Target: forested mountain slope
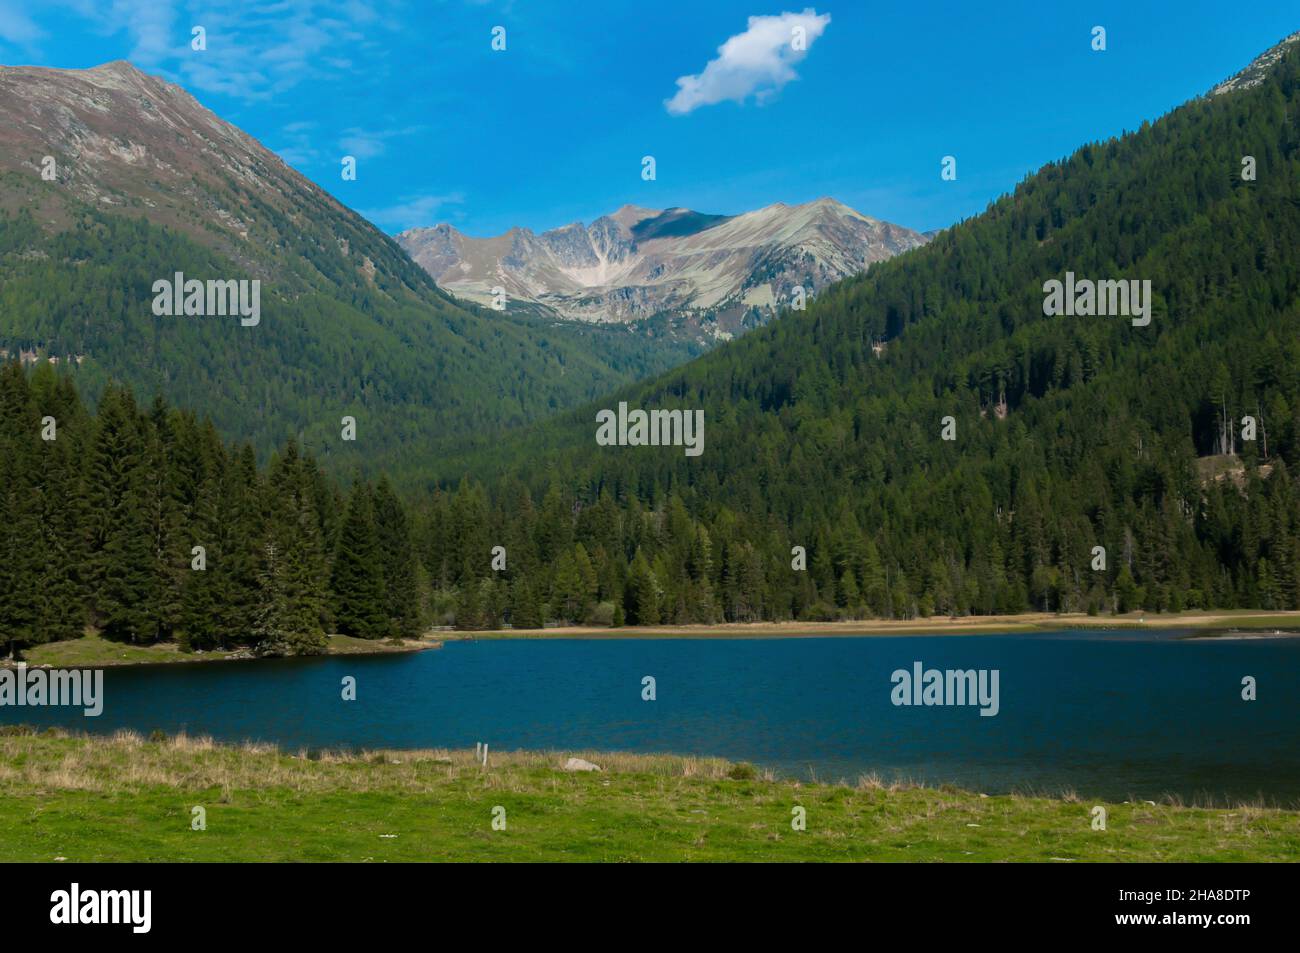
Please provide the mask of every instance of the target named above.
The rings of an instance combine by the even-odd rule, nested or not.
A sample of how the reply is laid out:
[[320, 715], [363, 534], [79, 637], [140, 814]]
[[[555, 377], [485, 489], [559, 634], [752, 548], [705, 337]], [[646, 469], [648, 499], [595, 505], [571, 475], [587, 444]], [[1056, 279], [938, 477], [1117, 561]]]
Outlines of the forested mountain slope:
[[[345, 471], [356, 464], [411, 473], [449, 441], [538, 418], [660, 369], [692, 352], [672, 344], [652, 354], [625, 332], [533, 324], [451, 300], [393, 241], [179, 88], [119, 62], [87, 70], [0, 67], [0, 351], [72, 366], [82, 395], [95, 398], [111, 378], [132, 385], [143, 400], [155, 393], [209, 414], [227, 437], [251, 440], [263, 457], [289, 434], [299, 434], [326, 467]], [[153, 285], [179, 272], [187, 279], [260, 281], [260, 321], [245, 326], [237, 316], [155, 316]], [[342, 416], [357, 418], [357, 442], [340, 440]]]

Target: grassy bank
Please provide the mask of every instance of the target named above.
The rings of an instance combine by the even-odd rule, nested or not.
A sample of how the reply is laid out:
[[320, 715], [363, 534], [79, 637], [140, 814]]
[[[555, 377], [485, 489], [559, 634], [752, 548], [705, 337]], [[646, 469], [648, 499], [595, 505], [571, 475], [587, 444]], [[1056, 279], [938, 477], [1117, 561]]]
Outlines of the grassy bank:
[[[185, 652], [175, 643], [167, 642], [144, 646], [136, 646], [104, 639], [95, 633], [77, 639], [43, 644], [33, 647], [23, 655], [29, 666], [45, 665], [53, 667], [98, 667], [128, 664], [157, 664], [231, 660], [251, 657], [247, 650]], [[439, 642], [426, 640], [406, 640], [400, 643], [387, 641], [359, 639], [343, 635], [329, 635], [325, 654], [373, 654], [412, 651], [436, 647]]]
[[[561, 771], [567, 753], [492, 753], [484, 769], [469, 751], [405, 751], [307, 757], [260, 746], [224, 746], [182, 736], [150, 742], [132, 734], [96, 738], [43, 735], [0, 736], [0, 861], [542, 861], [758, 861], [1282, 861], [1300, 856], [1300, 813], [1246, 806], [1222, 810], [1142, 803], [1107, 805], [1107, 831], [1091, 830], [1091, 802], [882, 785], [870, 779], [839, 786], [772, 780], [751, 767], [712, 759], [580, 753], [605, 769], [597, 774]], [[192, 807], [205, 808], [207, 830], [191, 830]], [[806, 831], [791, 829], [794, 807], [806, 809]], [[492, 828], [493, 808], [505, 808], [506, 830]]]

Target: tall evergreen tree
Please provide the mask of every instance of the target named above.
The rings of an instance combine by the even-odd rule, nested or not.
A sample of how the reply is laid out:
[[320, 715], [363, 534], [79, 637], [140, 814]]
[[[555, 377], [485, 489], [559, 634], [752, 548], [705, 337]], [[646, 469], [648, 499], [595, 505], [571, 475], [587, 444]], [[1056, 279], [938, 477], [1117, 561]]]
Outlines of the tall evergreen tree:
[[148, 482], [149, 444], [148, 426], [128, 389], [110, 388], [101, 399], [88, 457], [87, 481], [88, 543], [88, 566], [91, 581], [92, 617], [107, 638], [146, 644], [160, 634], [156, 619], [151, 613], [158, 603], [153, 590], [155, 584], [156, 537], [150, 520]]
[[259, 601], [274, 596], [283, 601], [283, 609], [276, 617], [278, 628], [292, 636], [291, 650], [306, 654], [322, 650], [326, 644], [322, 621], [328, 618], [328, 574], [318, 509], [306, 466], [295, 441], [290, 440], [282, 453], [272, 463], [264, 490], [265, 500], [263, 510], [267, 531], [258, 578], [261, 587], [273, 586], [273, 592], [259, 592]]
[[334, 601], [334, 615], [338, 631], [344, 634], [370, 639], [380, 638], [393, 632], [386, 606], [383, 569], [370, 488], [358, 480], [353, 485], [349, 500], [346, 517], [341, 528], [333, 565], [331, 584]]
[[41, 525], [35, 513], [39, 498], [36, 476], [40, 454], [39, 421], [26, 376], [16, 363], [0, 368], [0, 637], [8, 655], [19, 655], [23, 649], [43, 640], [41, 629], [41, 574], [44, 567], [43, 551], [37, 544], [41, 537]]
[[407, 517], [399, 500], [386, 477], [380, 479], [375, 488], [373, 499], [379, 563], [381, 569], [384, 599], [384, 610], [391, 633], [404, 638], [419, 634], [419, 596], [416, 575], [416, 561]]

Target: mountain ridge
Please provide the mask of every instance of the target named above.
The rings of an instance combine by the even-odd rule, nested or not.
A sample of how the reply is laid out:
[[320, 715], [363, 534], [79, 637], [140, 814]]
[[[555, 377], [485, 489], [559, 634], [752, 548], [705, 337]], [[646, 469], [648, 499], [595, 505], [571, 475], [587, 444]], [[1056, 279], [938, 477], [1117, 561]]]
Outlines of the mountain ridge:
[[928, 241], [923, 234], [866, 215], [826, 197], [794, 206], [778, 203], [736, 215], [713, 215], [677, 207], [659, 210], [627, 205], [586, 225], [577, 222], [540, 232], [518, 227], [485, 239], [469, 236], [448, 223], [406, 230], [397, 236], [399, 243], [447, 292], [488, 305], [500, 288], [514, 307], [592, 323], [630, 323], [666, 314], [700, 319], [702, 336], [724, 339], [761, 322], [792, 301], [796, 285], [809, 297], [832, 282]]

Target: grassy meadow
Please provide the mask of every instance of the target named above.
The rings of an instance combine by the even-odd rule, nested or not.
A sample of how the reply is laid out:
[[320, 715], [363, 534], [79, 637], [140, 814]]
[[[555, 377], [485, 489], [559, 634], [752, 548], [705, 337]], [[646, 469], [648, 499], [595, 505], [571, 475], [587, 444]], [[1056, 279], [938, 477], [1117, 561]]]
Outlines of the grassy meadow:
[[[1150, 802], [1106, 804], [1107, 830], [1092, 830], [1091, 803], [1068, 797], [985, 796], [977, 792], [885, 784], [871, 777], [833, 784], [780, 780], [747, 764], [686, 757], [577, 752], [604, 769], [599, 772], [565, 772], [568, 753], [490, 753], [486, 768], [468, 751], [283, 752], [265, 745], [229, 746], [183, 735], [149, 740], [130, 732], [98, 738], [8, 728], [0, 740], [0, 861], [977, 861], [1286, 861], [1300, 856], [1300, 813], [1244, 804], [1226, 810]], [[191, 829], [194, 807], [206, 811], [206, 830]], [[806, 830], [792, 829], [797, 806], [806, 811]], [[494, 808], [504, 808], [505, 830], [493, 829]]]

